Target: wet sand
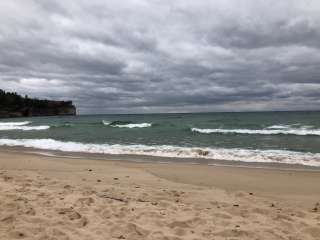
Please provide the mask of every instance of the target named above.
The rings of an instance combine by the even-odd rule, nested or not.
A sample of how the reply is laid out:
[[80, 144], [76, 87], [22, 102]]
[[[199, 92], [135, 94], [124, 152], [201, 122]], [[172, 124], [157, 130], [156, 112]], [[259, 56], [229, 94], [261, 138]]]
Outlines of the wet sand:
[[0, 239], [170, 239], [174, 240], [185, 239], [305, 239], [320, 239], [320, 189], [319, 184], [320, 172], [307, 170], [285, 170], [193, 165], [140, 163], [47, 157], [23, 153], [11, 153], [3, 151], [0, 154]]

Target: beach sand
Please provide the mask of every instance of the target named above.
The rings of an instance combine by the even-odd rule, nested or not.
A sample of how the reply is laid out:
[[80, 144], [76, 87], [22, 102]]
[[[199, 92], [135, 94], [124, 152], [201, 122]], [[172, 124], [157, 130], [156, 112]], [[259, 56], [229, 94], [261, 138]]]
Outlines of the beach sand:
[[284, 239], [297, 240], [320, 239], [320, 172], [314, 171], [262, 169], [175, 164], [160, 164], [105, 161], [51, 157], [2, 151], [0, 155], [0, 239], [83, 240], [134, 239], [165, 239], [169, 240], [232, 239]]

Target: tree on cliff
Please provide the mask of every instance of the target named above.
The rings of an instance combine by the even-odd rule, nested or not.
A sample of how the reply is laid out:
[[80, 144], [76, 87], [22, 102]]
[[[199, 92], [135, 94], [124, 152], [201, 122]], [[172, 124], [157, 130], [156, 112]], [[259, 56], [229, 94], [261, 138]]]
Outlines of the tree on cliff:
[[75, 107], [73, 106], [72, 101], [60, 101], [42, 100], [34, 98], [30, 98], [27, 96], [23, 97], [15, 92], [6, 92], [0, 89], [0, 116], [6, 117], [15, 116], [31, 116], [36, 115], [34, 116], [49, 115], [74, 115], [76, 111]]

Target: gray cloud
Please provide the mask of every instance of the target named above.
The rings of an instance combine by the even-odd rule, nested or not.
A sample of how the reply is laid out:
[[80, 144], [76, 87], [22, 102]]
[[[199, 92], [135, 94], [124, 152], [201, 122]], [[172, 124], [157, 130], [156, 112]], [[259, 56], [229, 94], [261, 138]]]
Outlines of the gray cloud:
[[81, 113], [172, 112], [199, 111], [234, 111], [319, 109], [320, 97], [320, 14], [320, 3], [315, 0], [305, 1], [301, 0], [287, 1], [263, 0], [193, 1], [189, 0], [173, 1], [147, 0], [109, 1], [98, 0], [86, 1], [33, 0], [23, 1], [13, 0], [0, 2], [0, 88], [36, 97], [59, 99], [73, 99]]

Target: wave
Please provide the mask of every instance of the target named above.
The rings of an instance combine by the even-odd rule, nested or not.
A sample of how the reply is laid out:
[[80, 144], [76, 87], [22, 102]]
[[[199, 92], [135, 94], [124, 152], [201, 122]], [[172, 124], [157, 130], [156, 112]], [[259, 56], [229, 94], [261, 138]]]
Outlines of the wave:
[[152, 125], [152, 123], [133, 123], [130, 121], [116, 121], [110, 122], [103, 120], [102, 121], [103, 125], [112, 126], [110, 127], [127, 128], [142, 128], [151, 127]]
[[112, 127], [125, 128], [143, 128], [150, 127], [153, 125], [150, 123], [136, 123], [138, 124], [130, 123], [132, 124], [115, 125], [111, 125]]
[[0, 126], [0, 131], [4, 131], [19, 130], [25, 131], [40, 130], [46, 130], [50, 128], [50, 126], [43, 125], [45, 126]]
[[110, 125], [112, 123], [104, 120], [103, 121], [102, 119], [102, 124], [105, 125]]
[[320, 167], [320, 153], [306, 153], [284, 150], [261, 150], [239, 149], [209, 148], [183, 147], [164, 145], [151, 146], [145, 145], [121, 145], [117, 144], [113, 145], [105, 144], [88, 144], [76, 142], [65, 142], [52, 139], [0, 139], [0, 145], [5, 146], [17, 146], [41, 149], [44, 150], [55, 150], [69, 152], [78, 152], [104, 154], [144, 155], [149, 156], [184, 158], [201, 158], [217, 160], [249, 162], [272, 163], [276, 163], [297, 164], [309, 166], [315, 166]]
[[68, 128], [73, 127], [76, 125], [72, 123], [63, 123], [59, 124], [52, 125], [49, 127], [58, 128]]
[[206, 134], [218, 133], [219, 134], [245, 134], [266, 135], [281, 135], [279, 134], [288, 135], [293, 135], [308, 136], [306, 135], [320, 136], [320, 129], [316, 129], [298, 128], [290, 128], [284, 129], [286, 128], [280, 129], [263, 129], [259, 130], [245, 129], [209, 129], [191, 128], [191, 132], [196, 132]]
[[[301, 129], [299, 130], [303, 129], [301, 130], [311, 129], [314, 127], [310, 125], [309, 125], [291, 124], [293, 125], [273, 125], [266, 128], [267, 129], [291, 129], [298, 130]], [[295, 127], [298, 126], [299, 126], [299, 128]]]
[[267, 129], [287, 129], [291, 127], [291, 125], [274, 125], [267, 127]]
[[30, 121], [25, 121], [21, 122], [0, 122], [0, 127], [3, 126], [20, 126], [27, 125], [31, 123]]
[[46, 125], [40, 126], [25, 126], [31, 123], [30, 121], [25, 121], [23, 122], [0, 122], [0, 131], [4, 131], [19, 130], [25, 131], [38, 130], [45, 130], [50, 128], [51, 127]]

